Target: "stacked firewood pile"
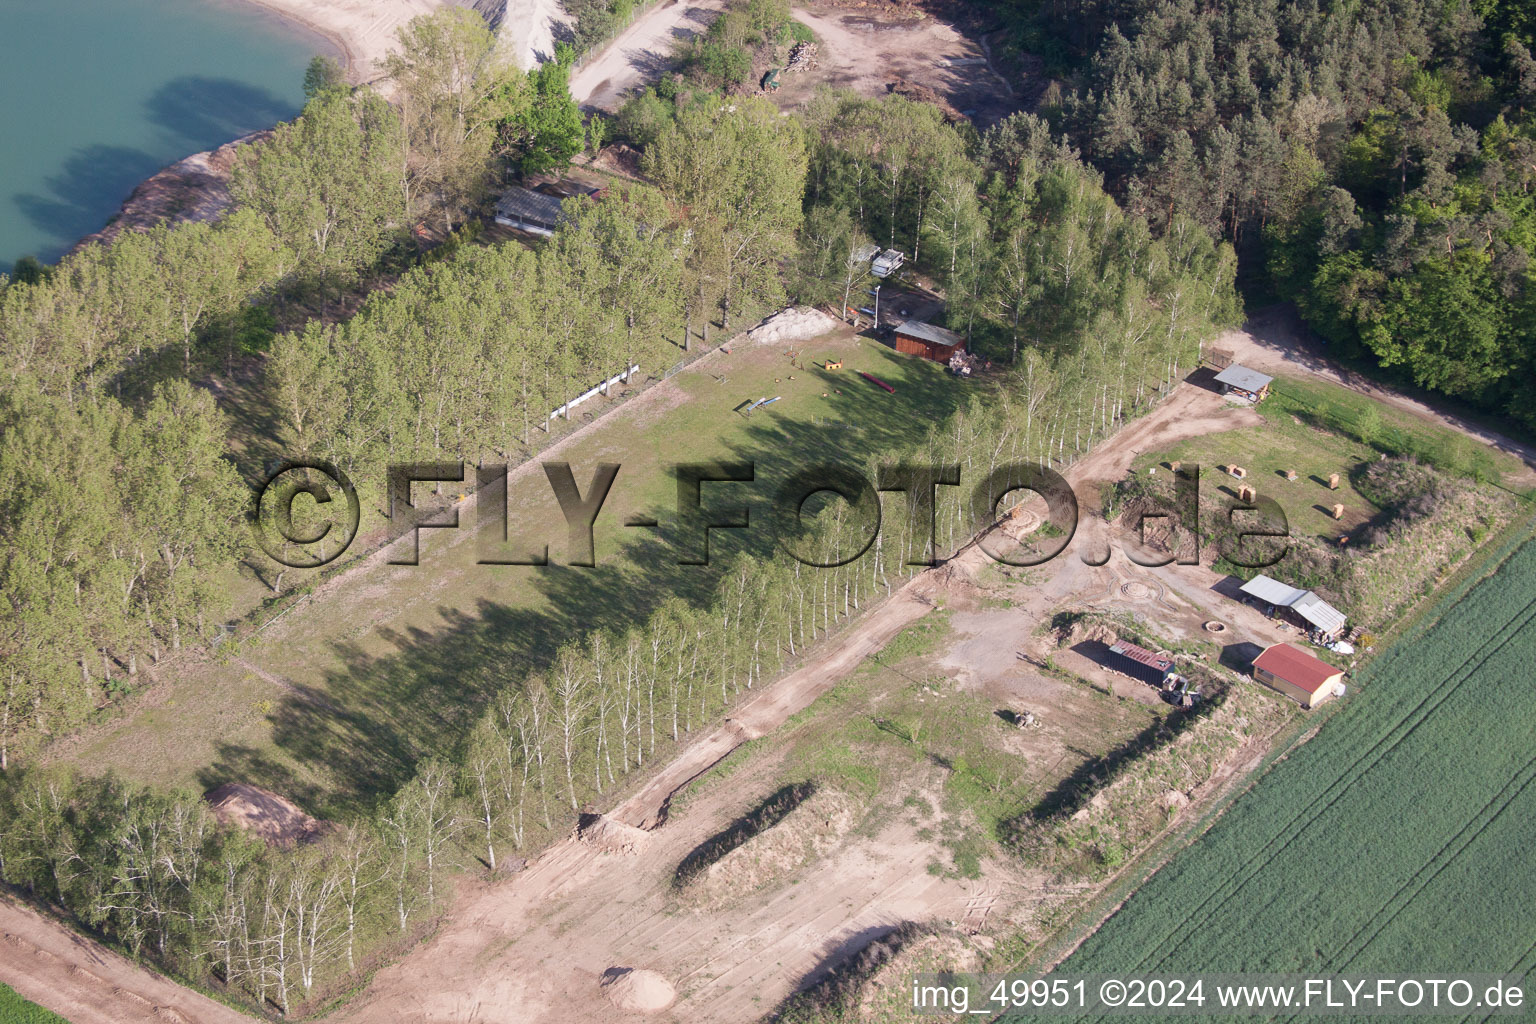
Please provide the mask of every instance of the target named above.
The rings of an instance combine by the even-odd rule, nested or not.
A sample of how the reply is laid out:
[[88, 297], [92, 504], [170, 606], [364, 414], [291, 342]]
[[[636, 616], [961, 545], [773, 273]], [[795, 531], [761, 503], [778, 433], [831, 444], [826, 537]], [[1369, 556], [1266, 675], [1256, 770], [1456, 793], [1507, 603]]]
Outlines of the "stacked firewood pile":
[[818, 45], [813, 42], [799, 42], [791, 49], [785, 69], [788, 72], [799, 72], [814, 69], [819, 65], [818, 58]]

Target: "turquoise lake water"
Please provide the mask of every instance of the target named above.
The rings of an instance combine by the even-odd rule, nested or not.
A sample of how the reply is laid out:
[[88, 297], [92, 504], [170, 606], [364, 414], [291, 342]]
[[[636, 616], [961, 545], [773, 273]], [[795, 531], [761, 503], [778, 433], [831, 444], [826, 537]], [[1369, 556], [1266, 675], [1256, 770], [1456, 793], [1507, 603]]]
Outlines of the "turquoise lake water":
[[276, 19], [261, 9], [227, 0], [0, 0], [0, 273], [27, 252], [52, 263], [80, 237], [100, 229], [139, 182], [169, 163], [293, 116], [303, 106], [302, 73], [313, 54], [334, 51], [323, 38]]

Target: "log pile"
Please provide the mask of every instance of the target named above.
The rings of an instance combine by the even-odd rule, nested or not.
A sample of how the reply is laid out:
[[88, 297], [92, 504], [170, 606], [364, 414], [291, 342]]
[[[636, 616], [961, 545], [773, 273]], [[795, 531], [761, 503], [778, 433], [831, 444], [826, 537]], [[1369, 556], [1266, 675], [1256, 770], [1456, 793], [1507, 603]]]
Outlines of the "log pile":
[[819, 66], [817, 44], [813, 42], [799, 42], [791, 49], [785, 69], [786, 72], [799, 72], [811, 70]]

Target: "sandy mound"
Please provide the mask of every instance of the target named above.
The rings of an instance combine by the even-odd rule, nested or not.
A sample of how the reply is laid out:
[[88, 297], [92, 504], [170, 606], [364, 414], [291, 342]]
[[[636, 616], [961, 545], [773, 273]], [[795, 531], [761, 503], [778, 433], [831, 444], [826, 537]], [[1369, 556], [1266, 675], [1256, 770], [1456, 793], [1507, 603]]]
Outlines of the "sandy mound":
[[219, 823], [233, 824], [257, 835], [271, 845], [286, 848], [315, 840], [333, 830], [336, 825], [309, 816], [284, 797], [257, 787], [238, 783], [228, 783], [205, 794], [204, 798]]
[[791, 342], [812, 338], [830, 332], [841, 323], [829, 314], [815, 308], [802, 306], [788, 308], [772, 315], [746, 333], [750, 341], [761, 344]]
[[901, 929], [892, 935], [872, 943], [862, 953], [854, 976], [863, 975], [862, 983], [857, 990], [858, 1010], [857, 1019], [873, 1021], [928, 1021], [930, 1017], [917, 1015], [911, 1011], [910, 978], [917, 973], [966, 972], [978, 970], [981, 958], [971, 942], [955, 932], [944, 930], [904, 937]]
[[707, 901], [739, 896], [781, 880], [797, 868], [829, 852], [857, 825], [861, 815], [861, 805], [849, 795], [832, 789], [820, 789], [777, 823], [735, 848], [709, 867], [689, 889]]
[[653, 970], [619, 967], [613, 967], [605, 971], [599, 985], [609, 1000], [621, 1010], [644, 1013], [656, 1013], [667, 1009], [676, 1000], [676, 992], [672, 984], [663, 976]]
[[581, 816], [574, 833], [575, 837], [580, 841], [597, 847], [604, 852], [631, 855], [639, 853], [649, 841], [650, 835], [643, 830], [603, 815], [589, 814]]
[[982, 962], [976, 944], [956, 931], [931, 924], [910, 921], [886, 929], [856, 950], [846, 951], [846, 941], [840, 944], [846, 952], [823, 978], [789, 998], [778, 1010], [778, 1018], [855, 1021], [876, 1021], [886, 1024], [932, 1021], [932, 1016], [916, 1014], [912, 1009], [911, 980], [915, 974], [976, 971]]

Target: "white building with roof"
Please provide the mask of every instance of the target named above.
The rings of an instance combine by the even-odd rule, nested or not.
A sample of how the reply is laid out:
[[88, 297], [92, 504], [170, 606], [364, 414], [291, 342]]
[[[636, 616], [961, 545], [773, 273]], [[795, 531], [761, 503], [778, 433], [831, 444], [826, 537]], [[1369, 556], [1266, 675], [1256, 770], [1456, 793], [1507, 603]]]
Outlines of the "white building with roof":
[[1288, 611], [1302, 625], [1318, 634], [1326, 641], [1332, 641], [1342, 633], [1347, 620], [1345, 615], [1333, 607], [1312, 591], [1295, 588], [1261, 574], [1246, 583], [1240, 588], [1242, 593], [1254, 598], [1266, 606], [1272, 615], [1281, 610]]

